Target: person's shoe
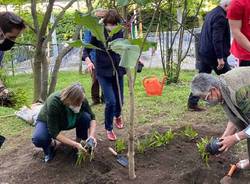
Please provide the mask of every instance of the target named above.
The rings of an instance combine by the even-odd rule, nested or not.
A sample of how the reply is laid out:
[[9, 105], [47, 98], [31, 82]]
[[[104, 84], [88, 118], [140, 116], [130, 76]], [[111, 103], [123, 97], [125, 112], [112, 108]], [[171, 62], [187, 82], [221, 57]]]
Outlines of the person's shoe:
[[114, 121], [114, 122], [116, 126], [118, 129], [122, 129], [124, 126], [121, 116], [120, 116], [116, 118], [115, 116]]
[[107, 131], [107, 138], [111, 141], [115, 141], [117, 137], [116, 136], [113, 130], [109, 131]]
[[191, 111], [197, 111], [195, 112], [205, 111], [205, 109], [200, 107], [197, 105], [188, 105], [188, 110]]
[[56, 141], [55, 141], [52, 143], [54, 144], [49, 147], [48, 154], [45, 154], [44, 162], [47, 163], [52, 160], [53, 160], [53, 159], [55, 155]]

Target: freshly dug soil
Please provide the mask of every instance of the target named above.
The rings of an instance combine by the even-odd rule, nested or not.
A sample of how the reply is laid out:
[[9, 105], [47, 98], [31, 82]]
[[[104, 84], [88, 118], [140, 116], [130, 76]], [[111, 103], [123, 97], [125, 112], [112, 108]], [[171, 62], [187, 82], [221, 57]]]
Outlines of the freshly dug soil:
[[[91, 162], [88, 161], [80, 167], [75, 165], [75, 161], [76, 157], [74, 152], [71, 148], [61, 145], [58, 149], [54, 160], [48, 164], [42, 163], [43, 154], [41, 150], [34, 149], [29, 139], [20, 139], [18, 147], [0, 156], [0, 183], [16, 183], [49, 184], [53, 183], [82, 184], [133, 184], [131, 183], [142, 184], [217, 184], [229, 169], [229, 165], [237, 161], [232, 150], [218, 157], [209, 157], [209, 168], [203, 163], [197, 150], [196, 143], [200, 137], [211, 136], [218, 136], [222, 133], [217, 130], [213, 131], [206, 127], [199, 126], [194, 129], [199, 133], [199, 137], [195, 140], [190, 140], [178, 134], [170, 144], [157, 148], [153, 148], [146, 150], [144, 154], [135, 154], [137, 179], [131, 182], [128, 178], [128, 173], [127, 169], [119, 165], [112, 154], [108, 151], [108, 147], [114, 144], [107, 141], [98, 140], [98, 146], [96, 150], [95, 159]], [[232, 183], [243, 184], [250, 183], [249, 179], [250, 175], [248, 171], [242, 171], [235, 174], [232, 179]], [[164, 131], [164, 128], [158, 127], [159, 131]], [[176, 130], [177, 134], [181, 129]]]

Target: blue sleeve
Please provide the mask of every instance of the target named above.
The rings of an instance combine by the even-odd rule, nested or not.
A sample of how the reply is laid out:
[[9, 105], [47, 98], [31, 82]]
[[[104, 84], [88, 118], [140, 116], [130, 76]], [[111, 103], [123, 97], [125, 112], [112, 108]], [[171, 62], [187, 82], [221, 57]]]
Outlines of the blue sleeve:
[[91, 42], [91, 38], [92, 36], [90, 31], [89, 30], [85, 30], [84, 33], [83, 41], [86, 43], [90, 43]]

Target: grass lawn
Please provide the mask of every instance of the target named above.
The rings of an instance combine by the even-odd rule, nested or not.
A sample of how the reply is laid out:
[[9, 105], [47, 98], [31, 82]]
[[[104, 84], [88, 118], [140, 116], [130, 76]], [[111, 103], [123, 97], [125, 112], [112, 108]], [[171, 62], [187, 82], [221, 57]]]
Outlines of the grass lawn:
[[[163, 73], [161, 69], [144, 69], [142, 73], [138, 74], [135, 86], [136, 110], [136, 123], [140, 124], [151, 123], [160, 123], [170, 125], [178, 124], [179, 121], [182, 121], [187, 111], [187, 99], [190, 92], [190, 82], [195, 73], [191, 71], [184, 71], [181, 73], [180, 82], [177, 84], [166, 85], [164, 90], [163, 95], [158, 97], [148, 97], [145, 92], [142, 83], [142, 79], [146, 76], [155, 75], [162, 79]], [[32, 128], [21, 120], [14, 117], [1, 118], [1, 116], [12, 115], [16, 110], [9, 108], [0, 107], [0, 135], [11, 136], [20, 134], [25, 129], [29, 129]], [[91, 104], [90, 91], [91, 79], [89, 74], [80, 75], [76, 72], [60, 72], [57, 84], [57, 90], [61, 89], [74, 82], [79, 81], [84, 87], [88, 98]], [[18, 76], [8, 78], [8, 86], [11, 88], [21, 88], [25, 90], [29, 98], [27, 102], [31, 103], [33, 95], [33, 80], [32, 75], [28, 74], [23, 75], [16, 75]], [[201, 121], [205, 118], [210, 120], [215, 123], [218, 123], [225, 120], [224, 114], [220, 107], [214, 107], [202, 114]], [[124, 111], [125, 119], [128, 119], [129, 102], [127, 78], [125, 76], [125, 98]], [[104, 106], [98, 105], [93, 108], [93, 110], [96, 114], [98, 122], [103, 123], [103, 116]], [[188, 118], [186, 123], [192, 123]]]

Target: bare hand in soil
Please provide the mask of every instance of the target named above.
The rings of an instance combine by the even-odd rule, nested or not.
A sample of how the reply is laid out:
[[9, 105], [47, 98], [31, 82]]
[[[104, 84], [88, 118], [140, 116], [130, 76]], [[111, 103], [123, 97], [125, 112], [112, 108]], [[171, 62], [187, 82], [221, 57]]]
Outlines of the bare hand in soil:
[[231, 136], [227, 136], [222, 139], [221, 140], [219, 144], [221, 147], [219, 150], [219, 151], [224, 152], [228, 151], [228, 149], [236, 143], [237, 143], [237, 139], [236, 138], [234, 135], [229, 135]]
[[78, 150], [78, 151], [82, 151], [87, 152], [87, 151], [79, 142], [78, 144], [77, 142], [76, 147]]

